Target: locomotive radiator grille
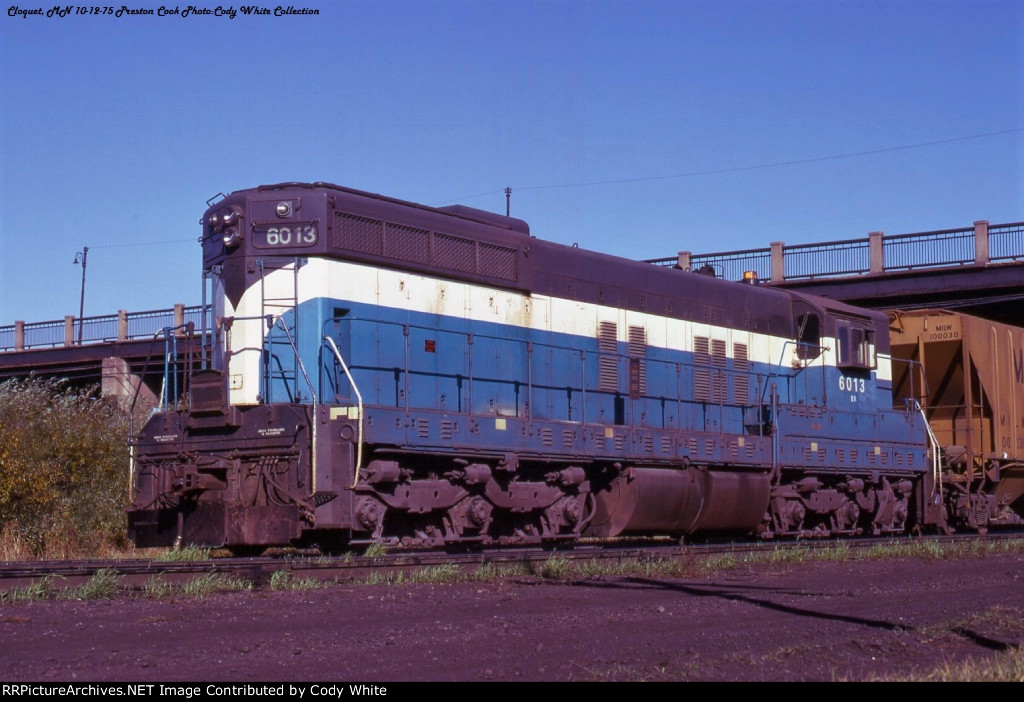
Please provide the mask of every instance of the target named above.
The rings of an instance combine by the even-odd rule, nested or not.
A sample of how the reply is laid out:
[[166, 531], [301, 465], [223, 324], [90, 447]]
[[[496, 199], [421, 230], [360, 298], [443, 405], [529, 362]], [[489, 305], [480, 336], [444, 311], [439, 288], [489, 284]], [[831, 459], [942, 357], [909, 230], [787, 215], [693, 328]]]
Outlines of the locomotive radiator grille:
[[430, 264], [430, 237], [428, 231], [407, 226], [385, 223], [384, 255], [392, 258], [401, 259], [423, 264]]
[[379, 220], [375, 220], [342, 213], [336, 213], [334, 243], [335, 247], [347, 247], [357, 251], [377, 255], [382, 255], [383, 223]]
[[518, 257], [514, 249], [481, 242], [479, 246], [480, 272], [485, 275], [505, 280], [513, 281], [518, 280]]
[[471, 273], [476, 272], [475, 243], [471, 240], [444, 234], [435, 234], [434, 241], [435, 248], [434, 255], [436, 265], [458, 271]]
[[519, 276], [518, 250], [514, 248], [394, 223], [336, 211], [333, 244], [335, 248], [346, 249], [363, 253], [468, 273], [474, 273], [506, 281], [517, 281]]

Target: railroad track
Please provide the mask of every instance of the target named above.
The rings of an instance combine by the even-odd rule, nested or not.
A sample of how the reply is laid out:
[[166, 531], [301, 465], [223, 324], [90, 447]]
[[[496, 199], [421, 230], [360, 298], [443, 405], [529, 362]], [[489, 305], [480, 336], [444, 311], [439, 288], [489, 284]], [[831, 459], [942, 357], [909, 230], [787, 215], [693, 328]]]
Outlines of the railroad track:
[[729, 554], [739, 561], [775, 560], [786, 561], [789, 554], [844, 549], [854, 552], [902, 546], [908, 556], [929, 556], [929, 550], [955, 545], [988, 544], [1017, 540], [1024, 542], [1024, 529], [983, 535], [969, 534], [785, 541], [705, 541], [682, 544], [667, 540], [630, 541], [623, 543], [583, 543], [561, 548], [508, 548], [457, 553], [397, 550], [379, 555], [324, 556], [291, 552], [259, 557], [234, 557], [188, 560], [133, 559], [11, 562], [0, 565], [0, 592], [9, 592], [47, 579], [54, 590], [77, 588], [102, 571], [117, 574], [121, 588], [140, 589], [155, 576], [172, 583], [214, 573], [252, 582], [256, 588], [265, 586], [277, 572], [288, 571], [293, 577], [327, 581], [359, 581], [374, 576], [379, 580], [394, 580], [431, 569], [448, 568], [470, 573], [486, 564], [497, 571], [517, 575], [544, 575], [546, 566], [556, 561], [561, 565], [591, 561], [599, 566], [618, 562], [687, 560], [691, 562]]

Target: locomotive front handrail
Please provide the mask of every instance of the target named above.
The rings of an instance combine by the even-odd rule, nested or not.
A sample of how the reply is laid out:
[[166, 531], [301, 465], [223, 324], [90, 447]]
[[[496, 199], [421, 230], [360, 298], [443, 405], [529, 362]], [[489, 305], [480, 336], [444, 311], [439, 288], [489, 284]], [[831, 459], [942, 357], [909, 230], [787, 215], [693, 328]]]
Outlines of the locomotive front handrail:
[[[317, 409], [318, 401], [317, 394], [310, 381], [295, 343], [286, 324], [279, 325], [284, 331], [295, 356], [296, 360], [312, 396], [312, 418], [313, 416], [311, 435], [311, 483], [314, 493], [316, 489], [317, 465]], [[275, 327], [281, 320], [281, 315], [274, 317], [268, 316], [270, 325]]]
[[349, 369], [335, 343], [331, 337], [324, 335], [323, 340], [329, 344], [332, 351], [342, 367], [357, 397], [358, 417], [358, 432], [356, 462], [354, 470], [354, 478], [352, 488], [357, 487], [362, 459], [363, 441], [363, 401], [362, 396], [351, 374]]

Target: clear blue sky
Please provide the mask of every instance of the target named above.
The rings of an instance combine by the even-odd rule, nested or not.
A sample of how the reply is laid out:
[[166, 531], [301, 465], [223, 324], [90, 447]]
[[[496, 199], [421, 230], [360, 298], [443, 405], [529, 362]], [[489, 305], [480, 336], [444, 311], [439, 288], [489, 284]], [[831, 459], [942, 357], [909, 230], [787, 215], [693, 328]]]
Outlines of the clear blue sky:
[[[81, 267], [71, 264], [77, 250], [89, 246], [86, 316], [199, 303], [200, 293], [199, 219], [211, 195], [271, 182], [323, 180], [429, 204], [464, 204], [504, 212], [503, 187], [513, 187], [512, 209], [539, 237], [636, 258], [714, 251], [865, 236], [871, 229], [897, 233], [1024, 220], [1024, 132], [785, 166], [600, 185], [573, 184], [701, 173], [879, 150], [1024, 128], [1024, 2], [612, 1], [437, 0], [293, 1], [295, 7], [319, 8], [319, 16], [212, 17], [0, 16], [0, 261], [0, 325], [77, 315]], [[127, 7], [160, 7], [143, 0]]]

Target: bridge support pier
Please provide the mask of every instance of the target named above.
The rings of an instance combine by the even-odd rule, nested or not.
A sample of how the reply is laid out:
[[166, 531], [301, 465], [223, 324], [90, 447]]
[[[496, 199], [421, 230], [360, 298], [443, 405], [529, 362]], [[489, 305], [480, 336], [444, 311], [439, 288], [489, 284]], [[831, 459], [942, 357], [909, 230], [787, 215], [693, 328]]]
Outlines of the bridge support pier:
[[115, 357], [107, 357], [102, 360], [102, 369], [101, 392], [104, 397], [116, 399], [123, 407], [130, 408], [135, 392], [139, 392], [135, 407], [154, 407], [158, 403], [158, 399], [154, 392], [144, 383], [139, 375], [132, 373], [128, 364], [123, 358]]

